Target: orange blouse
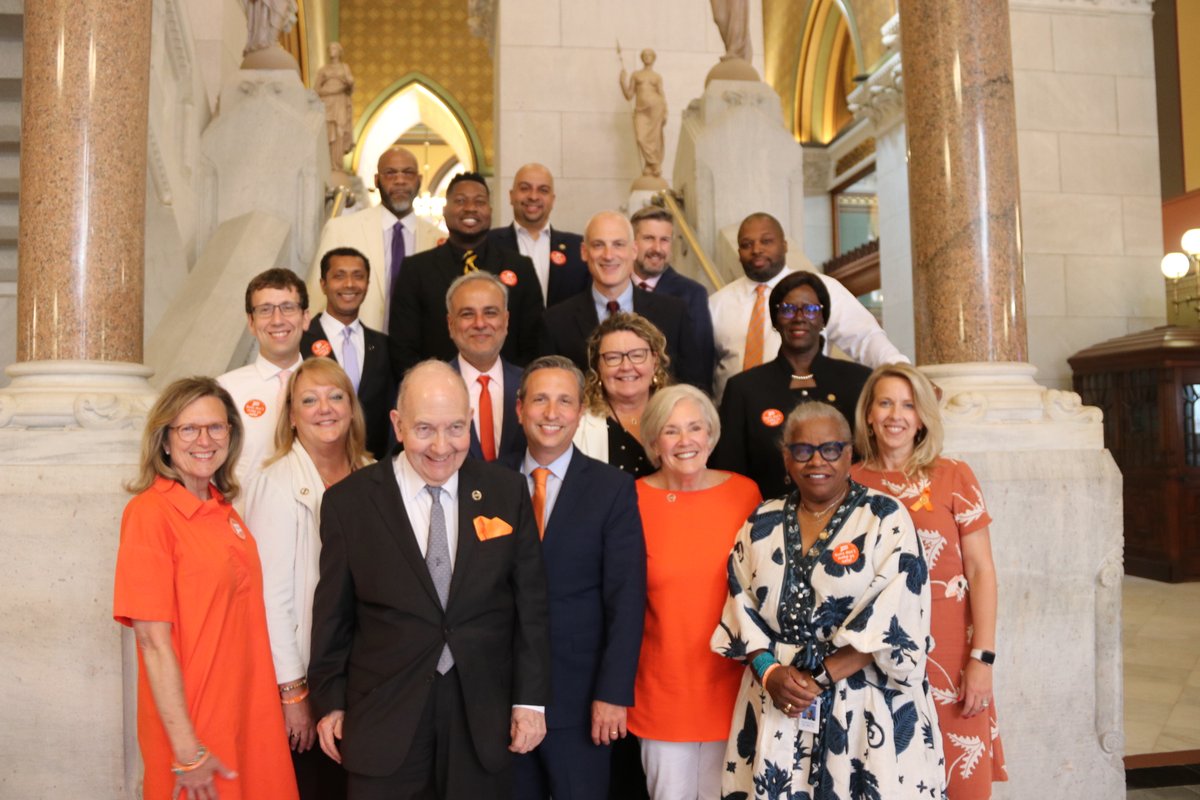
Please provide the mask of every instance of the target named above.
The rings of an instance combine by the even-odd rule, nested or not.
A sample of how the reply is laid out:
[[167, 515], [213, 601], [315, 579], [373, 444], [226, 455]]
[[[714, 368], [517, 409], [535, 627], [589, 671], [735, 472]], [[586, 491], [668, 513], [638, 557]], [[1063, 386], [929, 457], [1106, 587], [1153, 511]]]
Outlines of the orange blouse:
[[628, 710], [627, 727], [637, 736], [654, 740], [687, 742], [722, 741], [729, 737], [732, 713], [745, 665], [713, 654], [708, 644], [721, 616], [727, 593], [727, 560], [736, 534], [762, 500], [756, 483], [740, 475], [728, 473], [728, 479], [715, 487], [693, 492], [673, 492], [652, 487], [644, 479], [636, 482], [647, 550], [647, 602], [644, 633], [635, 687], [635, 705]]
[[[231, 505], [210, 485], [210, 500], [201, 502], [179, 483], [159, 477], [152, 487], [133, 498], [124, 510], [117, 561], [114, 596], [114, 619], [130, 627], [134, 620], [171, 622], [173, 647], [181, 670], [188, 713], [200, 742], [238, 776], [234, 779], [215, 778], [221, 800], [268, 798], [287, 800], [298, 797], [267, 634], [261, 568], [256, 543]], [[174, 755], [153, 699], [139, 650], [138, 707], [138, 737], [145, 766], [143, 796], [148, 800], [168, 800], [176, 782], [170, 768]]]

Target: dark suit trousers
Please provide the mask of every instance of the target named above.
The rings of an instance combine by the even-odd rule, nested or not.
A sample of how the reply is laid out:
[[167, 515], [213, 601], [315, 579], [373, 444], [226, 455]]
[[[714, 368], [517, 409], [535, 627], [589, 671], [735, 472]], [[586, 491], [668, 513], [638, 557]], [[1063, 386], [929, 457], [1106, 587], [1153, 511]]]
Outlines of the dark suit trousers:
[[479, 800], [483, 798], [506, 798], [511, 795], [512, 769], [506, 769], [499, 773], [488, 773], [480, 763], [470, 738], [463, 696], [457, 669], [453, 668], [444, 675], [436, 677], [410, 749], [401, 768], [390, 776], [375, 777], [349, 773], [349, 800]]
[[321, 749], [318, 741], [311, 749], [303, 753], [292, 752], [292, 759], [298, 785], [300, 800], [346, 800], [346, 773], [340, 765], [328, 757]]
[[609, 793], [609, 774], [612, 749], [607, 746], [598, 746], [592, 743], [590, 726], [549, 729], [541, 745], [531, 753], [515, 756], [513, 770], [514, 800], [607, 800]]

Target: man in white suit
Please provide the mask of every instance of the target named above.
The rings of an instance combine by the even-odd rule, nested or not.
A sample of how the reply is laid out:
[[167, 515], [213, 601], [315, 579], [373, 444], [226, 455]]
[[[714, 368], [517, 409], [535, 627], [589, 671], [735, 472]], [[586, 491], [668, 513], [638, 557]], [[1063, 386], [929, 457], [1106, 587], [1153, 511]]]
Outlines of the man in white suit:
[[324, 296], [320, 289], [320, 259], [327, 251], [339, 247], [353, 247], [365, 255], [372, 266], [372, 277], [358, 315], [364, 325], [377, 330], [387, 330], [386, 314], [390, 305], [391, 288], [401, 268], [405, 257], [435, 247], [444, 234], [433, 224], [416, 216], [412, 204], [421, 187], [421, 176], [416, 157], [402, 146], [392, 146], [380, 156], [374, 181], [380, 193], [381, 204], [359, 212], [330, 219], [325, 225], [307, 281], [314, 302], [312, 314], [323, 310]]

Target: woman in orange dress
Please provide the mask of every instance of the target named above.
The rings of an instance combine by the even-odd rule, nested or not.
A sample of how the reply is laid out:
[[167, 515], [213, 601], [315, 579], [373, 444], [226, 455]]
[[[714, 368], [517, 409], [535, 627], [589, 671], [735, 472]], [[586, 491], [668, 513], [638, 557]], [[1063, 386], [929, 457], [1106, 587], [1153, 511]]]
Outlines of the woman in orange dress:
[[710, 469], [705, 465], [720, 435], [719, 417], [709, 398], [696, 388], [683, 384], [659, 390], [650, 401], [640, 425], [648, 456], [660, 470], [636, 482], [647, 548], [647, 611], [635, 688], [635, 704], [628, 712], [628, 729], [641, 738], [641, 756], [650, 797], [656, 800], [695, 800], [719, 797], [724, 752], [744, 666], [715, 655], [708, 646], [715, 620], [720, 619], [727, 592], [726, 561], [736, 533], [762, 500], [756, 484], [742, 475]]
[[924, 375], [908, 364], [880, 366], [868, 379], [858, 401], [855, 446], [864, 459], [850, 470], [853, 480], [893, 496], [908, 508], [927, 556], [933, 598], [931, 624], [933, 646], [926, 669], [939, 716], [947, 773], [947, 794], [950, 800], [985, 800], [991, 796], [991, 783], [1007, 779], [992, 690], [997, 608], [997, 583], [988, 528], [990, 521], [978, 482], [968, 464], [941, 456], [943, 436], [935, 389]]
[[295, 800], [297, 795], [267, 634], [261, 569], [255, 542], [229, 502], [239, 491], [233, 472], [243, 436], [240, 420], [229, 394], [209, 377], [178, 380], [165, 389], [149, 413], [143, 438], [140, 473], [128, 488], [137, 494], [124, 509], [115, 578], [114, 619], [134, 629], [138, 646], [138, 737], [144, 763], [143, 797], [147, 800], [259, 800]]

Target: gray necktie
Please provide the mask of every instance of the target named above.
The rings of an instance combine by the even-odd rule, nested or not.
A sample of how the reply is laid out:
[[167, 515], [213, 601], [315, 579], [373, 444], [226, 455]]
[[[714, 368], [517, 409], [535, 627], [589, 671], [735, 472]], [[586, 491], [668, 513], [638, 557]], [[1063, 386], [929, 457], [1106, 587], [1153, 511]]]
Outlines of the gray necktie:
[[[446, 607], [452, 573], [445, 517], [440, 501], [441, 487], [426, 485], [426, 489], [432, 498], [429, 533], [426, 554], [426, 563], [443, 609]], [[437, 671], [444, 675], [455, 663], [447, 643], [442, 649], [437, 666]]]
[[342, 353], [343, 366], [357, 394], [361, 378], [361, 364], [353, 340], [353, 330], [348, 326], [343, 328], [344, 339]]

